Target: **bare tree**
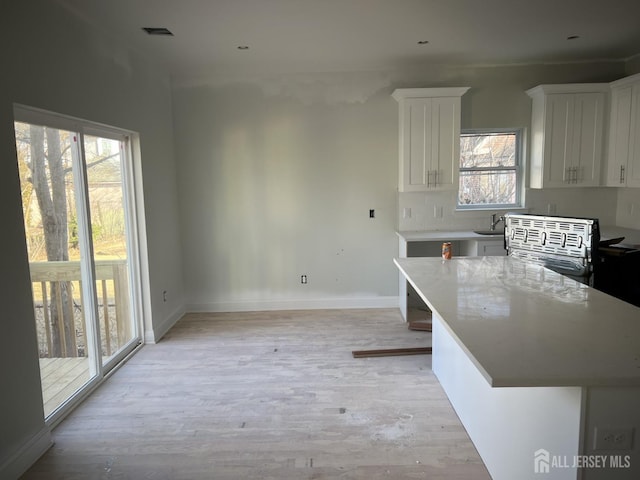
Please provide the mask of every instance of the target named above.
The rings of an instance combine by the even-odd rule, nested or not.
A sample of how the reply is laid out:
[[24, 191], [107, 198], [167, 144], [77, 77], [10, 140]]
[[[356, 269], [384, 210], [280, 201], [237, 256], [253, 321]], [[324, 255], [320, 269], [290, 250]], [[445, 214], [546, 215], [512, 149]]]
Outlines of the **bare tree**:
[[[29, 130], [30, 163], [31, 177], [42, 220], [45, 248], [48, 261], [69, 261], [68, 242], [68, 219], [65, 168], [60, 134], [59, 130], [30, 124]], [[73, 331], [72, 286], [70, 282], [50, 282], [50, 289], [50, 324], [52, 335], [52, 351], [49, 355], [54, 357], [67, 356], [77, 356], [78, 352], [75, 346], [75, 331]]]

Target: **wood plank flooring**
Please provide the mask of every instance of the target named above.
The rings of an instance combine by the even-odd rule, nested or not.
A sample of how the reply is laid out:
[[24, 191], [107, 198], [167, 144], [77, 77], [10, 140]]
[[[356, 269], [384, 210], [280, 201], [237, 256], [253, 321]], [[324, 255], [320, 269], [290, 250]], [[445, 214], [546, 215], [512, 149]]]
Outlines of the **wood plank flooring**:
[[146, 345], [53, 431], [55, 445], [22, 477], [27, 480], [52, 479], [275, 479], [387, 479], [482, 480], [490, 478], [474, 447], [430, 369], [431, 356], [409, 356], [353, 359], [351, 350], [430, 346], [430, 333], [408, 330], [396, 309], [187, 314], [157, 345]]

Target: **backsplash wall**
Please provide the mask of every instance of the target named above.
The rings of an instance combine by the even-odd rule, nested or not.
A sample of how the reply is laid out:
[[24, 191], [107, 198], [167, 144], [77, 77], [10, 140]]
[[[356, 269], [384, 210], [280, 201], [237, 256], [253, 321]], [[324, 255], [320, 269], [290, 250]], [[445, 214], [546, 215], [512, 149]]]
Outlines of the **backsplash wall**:
[[617, 194], [617, 206], [616, 224], [621, 227], [640, 229], [640, 189], [636, 188], [619, 188]]
[[[520, 210], [527, 213], [599, 218], [601, 225], [612, 225], [617, 224], [634, 228], [640, 228], [637, 223], [640, 216], [640, 189], [635, 196], [621, 193], [615, 188], [577, 188], [573, 189], [527, 189], [525, 193], [525, 208]], [[464, 230], [489, 229], [492, 212], [502, 214], [510, 210], [456, 210], [456, 191], [450, 192], [438, 192], [398, 193], [398, 231], [425, 230]], [[631, 218], [635, 220], [637, 226], [632, 227], [630, 218], [625, 220], [630, 224], [625, 224], [617, 210], [618, 199], [623, 197], [626, 204], [635, 203], [636, 216]]]

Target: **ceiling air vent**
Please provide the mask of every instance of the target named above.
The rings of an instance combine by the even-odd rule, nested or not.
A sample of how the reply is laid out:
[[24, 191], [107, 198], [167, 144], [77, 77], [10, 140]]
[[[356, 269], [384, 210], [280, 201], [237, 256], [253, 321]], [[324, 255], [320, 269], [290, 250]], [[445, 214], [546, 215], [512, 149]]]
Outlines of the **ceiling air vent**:
[[173, 36], [173, 33], [168, 29], [164, 27], [143, 27], [144, 32], [145, 31], [150, 35], [152, 35]]

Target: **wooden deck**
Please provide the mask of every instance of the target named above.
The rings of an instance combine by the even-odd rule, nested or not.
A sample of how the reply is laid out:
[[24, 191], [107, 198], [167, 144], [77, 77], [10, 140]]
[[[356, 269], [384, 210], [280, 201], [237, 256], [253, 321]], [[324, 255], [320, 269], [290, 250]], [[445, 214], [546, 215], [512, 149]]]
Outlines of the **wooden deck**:
[[90, 379], [89, 364], [89, 360], [85, 357], [75, 357], [73, 358], [40, 358], [40, 367], [43, 395], [44, 410], [45, 418], [51, 414], [57, 407], [86, 383]]

